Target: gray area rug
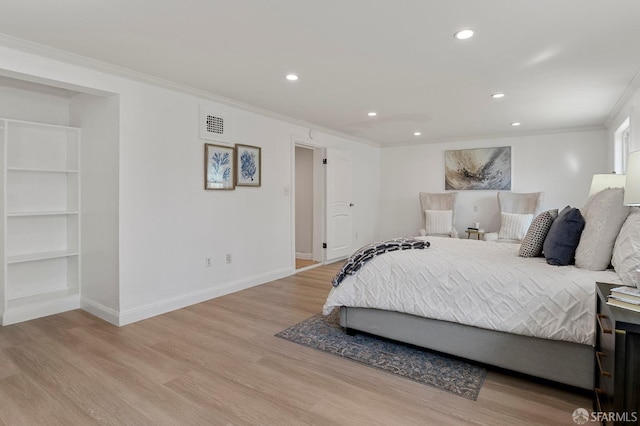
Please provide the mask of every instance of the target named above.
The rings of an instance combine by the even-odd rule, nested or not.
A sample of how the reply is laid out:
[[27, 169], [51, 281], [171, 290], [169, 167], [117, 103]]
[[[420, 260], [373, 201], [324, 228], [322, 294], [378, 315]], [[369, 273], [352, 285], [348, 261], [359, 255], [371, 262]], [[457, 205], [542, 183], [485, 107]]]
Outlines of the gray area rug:
[[458, 359], [412, 346], [365, 334], [347, 335], [339, 324], [339, 313], [336, 309], [330, 316], [325, 317], [321, 314], [317, 314], [275, 335], [276, 336], [299, 344], [347, 358], [424, 384], [429, 385], [472, 400], [476, 400], [487, 373], [487, 369]]

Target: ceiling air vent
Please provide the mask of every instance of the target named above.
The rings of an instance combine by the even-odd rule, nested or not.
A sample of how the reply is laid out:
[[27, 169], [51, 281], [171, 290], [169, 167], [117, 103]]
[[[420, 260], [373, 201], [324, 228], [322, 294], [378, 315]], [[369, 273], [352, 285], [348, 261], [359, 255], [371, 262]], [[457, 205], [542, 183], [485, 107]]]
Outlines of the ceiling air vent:
[[230, 128], [231, 128], [230, 124], [229, 114], [226, 110], [204, 105], [200, 105], [200, 138], [203, 139], [214, 140], [224, 142], [231, 142]]

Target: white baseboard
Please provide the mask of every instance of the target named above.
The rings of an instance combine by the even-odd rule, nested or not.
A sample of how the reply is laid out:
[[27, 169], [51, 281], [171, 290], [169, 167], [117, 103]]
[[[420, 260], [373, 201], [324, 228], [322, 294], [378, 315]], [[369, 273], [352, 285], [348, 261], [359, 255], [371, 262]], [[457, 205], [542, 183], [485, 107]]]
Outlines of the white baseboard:
[[313, 255], [312, 253], [308, 253], [296, 252], [296, 255], [295, 255], [297, 259], [308, 260], [313, 260]]
[[115, 325], [119, 325], [119, 312], [100, 304], [85, 298], [81, 298], [81, 308], [89, 313], [110, 323]]
[[297, 271], [290, 267], [266, 274], [257, 275], [244, 280], [232, 282], [218, 287], [188, 294], [174, 298], [149, 304], [123, 312], [117, 311], [78, 295], [74, 295], [65, 298], [7, 310], [0, 316], [0, 325], [8, 325], [81, 308], [93, 315], [117, 326], [122, 326], [208, 300], [292, 275]]
[[257, 275], [244, 280], [232, 282], [227, 284], [210, 289], [191, 293], [173, 298], [145, 305], [122, 312], [120, 312], [117, 325], [122, 326], [162, 314], [208, 300], [252, 287], [285, 277], [292, 275], [295, 271], [292, 267], [261, 275]]

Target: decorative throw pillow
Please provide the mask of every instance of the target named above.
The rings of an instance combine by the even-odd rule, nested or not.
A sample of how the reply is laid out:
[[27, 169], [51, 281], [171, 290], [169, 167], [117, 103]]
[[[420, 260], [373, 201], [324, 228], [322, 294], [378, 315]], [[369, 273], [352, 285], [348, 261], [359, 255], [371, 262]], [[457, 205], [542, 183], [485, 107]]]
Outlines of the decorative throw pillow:
[[453, 210], [425, 210], [426, 224], [426, 235], [449, 234], [452, 232], [453, 224], [452, 220], [453, 218]]
[[553, 209], [541, 213], [534, 219], [529, 228], [526, 235], [521, 244], [519, 252], [519, 256], [524, 257], [536, 257], [542, 255], [543, 244], [554, 220], [558, 217], [558, 209]]
[[578, 268], [598, 271], [607, 269], [611, 262], [613, 247], [622, 226], [629, 213], [629, 207], [623, 205], [624, 190], [620, 188], [611, 188], [599, 192], [591, 197], [588, 203], [588, 210], [584, 212], [585, 226], [575, 254], [575, 263]]
[[522, 240], [525, 236], [533, 218], [533, 214], [514, 214], [501, 212], [501, 224], [498, 236], [499, 239]]
[[626, 220], [622, 226], [614, 245], [611, 262], [616, 271], [625, 285], [638, 286], [638, 278], [636, 270], [640, 268], [640, 208], [633, 207], [630, 212]]
[[581, 210], [581, 213], [585, 218], [588, 214], [588, 212], [593, 201], [599, 193], [600, 192], [589, 195], [585, 203], [580, 210]]
[[568, 265], [573, 261], [576, 249], [579, 243], [581, 235], [585, 225], [585, 222], [579, 209], [566, 206], [559, 214], [552, 224], [543, 245], [543, 253], [548, 264], [560, 266], [564, 266]]

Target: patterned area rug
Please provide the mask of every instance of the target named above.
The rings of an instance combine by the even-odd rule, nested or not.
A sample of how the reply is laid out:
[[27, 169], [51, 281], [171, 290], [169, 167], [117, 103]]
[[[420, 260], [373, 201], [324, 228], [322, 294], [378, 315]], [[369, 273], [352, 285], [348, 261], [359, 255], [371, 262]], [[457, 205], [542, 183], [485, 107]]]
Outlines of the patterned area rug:
[[335, 310], [330, 316], [325, 317], [321, 314], [317, 314], [275, 335], [276, 336], [306, 346], [344, 357], [424, 384], [429, 385], [472, 400], [476, 400], [487, 373], [486, 369], [460, 360], [415, 347], [359, 333], [354, 336], [347, 335], [339, 325], [339, 311]]

